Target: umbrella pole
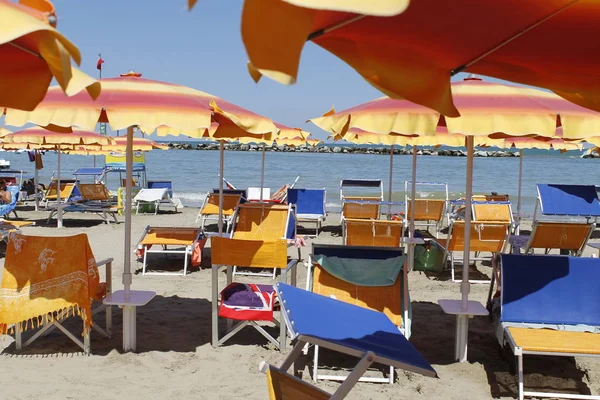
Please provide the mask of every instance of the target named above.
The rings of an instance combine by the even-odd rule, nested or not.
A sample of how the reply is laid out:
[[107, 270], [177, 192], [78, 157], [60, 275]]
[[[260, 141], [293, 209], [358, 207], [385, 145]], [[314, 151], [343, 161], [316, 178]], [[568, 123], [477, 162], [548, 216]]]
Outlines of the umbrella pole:
[[58, 229], [63, 227], [63, 223], [61, 203], [61, 178], [60, 180], [61, 172], [61, 155], [60, 148], [58, 149], [57, 164], [58, 175], [57, 178], [57, 225]]
[[132, 184], [133, 148], [133, 126], [127, 127], [126, 158], [126, 180], [125, 187], [126, 191], [125, 198], [125, 233], [124, 244], [125, 248], [124, 255], [124, 266], [122, 279], [124, 287], [124, 296], [126, 301], [128, 301], [130, 296], [130, 289], [132, 281], [131, 266], [131, 237], [132, 215]]
[[467, 164], [466, 185], [464, 245], [463, 262], [461, 289], [461, 309], [465, 314], [459, 315], [457, 319], [457, 346], [456, 348], [457, 352], [456, 356], [459, 362], [463, 362], [467, 361], [468, 325], [468, 308], [469, 303], [468, 298], [470, 290], [469, 275], [470, 253], [471, 219], [473, 169], [474, 147], [474, 136], [467, 136], [466, 140], [467, 148]]
[[260, 200], [262, 203], [263, 199], [264, 177], [265, 171], [265, 145], [263, 142], [262, 146], [261, 175], [260, 194]]
[[519, 153], [519, 160], [519, 174], [518, 189], [517, 212], [516, 230], [515, 234], [519, 234], [520, 230], [521, 212], [521, 207], [522, 185], [523, 162], [524, 151], [522, 148]]
[[409, 271], [412, 271], [414, 266], [414, 237], [415, 227], [414, 220], [415, 216], [416, 198], [416, 179], [417, 157], [417, 146], [413, 145], [412, 166], [411, 189], [411, 211], [409, 216], [407, 216], [409, 219], [409, 240], [408, 249]]
[[[211, 331], [212, 335], [211, 341], [214, 348], [218, 347], [218, 342], [219, 338], [218, 331], [218, 297], [219, 293], [218, 282], [219, 265], [213, 264], [211, 269], [212, 277], [212, 282], [211, 286], [212, 296], [211, 307], [212, 327]], [[224, 165], [224, 143], [221, 139], [219, 143], [219, 207], [218, 230], [218, 236], [222, 238], [223, 228], [222, 214], [223, 206], [223, 187]]]
[[39, 211], [39, 207], [38, 188], [38, 179], [37, 158], [39, 155], [37, 150], [34, 150], [35, 162], [34, 170], [35, 168], [34, 177], [34, 195], [35, 211]]
[[[388, 200], [391, 204], [392, 201], [393, 185], [392, 181], [393, 177], [393, 160], [394, 150], [394, 146], [393, 143], [390, 147], [390, 157], [389, 178]], [[392, 219], [391, 218], [392, 210], [392, 205], [390, 204], [388, 208], [388, 220]]]

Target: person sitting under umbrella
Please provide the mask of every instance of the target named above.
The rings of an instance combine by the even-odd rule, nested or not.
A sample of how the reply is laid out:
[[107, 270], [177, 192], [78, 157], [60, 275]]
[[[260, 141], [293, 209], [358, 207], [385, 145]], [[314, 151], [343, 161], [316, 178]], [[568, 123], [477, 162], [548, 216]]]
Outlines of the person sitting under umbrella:
[[0, 203], [3, 204], [10, 204], [12, 199], [11, 197], [11, 193], [7, 190], [7, 186], [5, 181], [4, 180], [0, 180]]

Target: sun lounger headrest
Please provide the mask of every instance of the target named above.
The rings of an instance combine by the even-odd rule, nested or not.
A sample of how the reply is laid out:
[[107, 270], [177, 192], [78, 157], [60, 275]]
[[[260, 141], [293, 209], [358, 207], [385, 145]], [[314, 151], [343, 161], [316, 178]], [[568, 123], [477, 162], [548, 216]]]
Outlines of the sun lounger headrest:
[[534, 255], [502, 255], [502, 290], [501, 301], [502, 305], [501, 318], [502, 322], [520, 322], [542, 324], [562, 324], [573, 325], [582, 324], [596, 326], [600, 325], [600, 259], [564, 256]]
[[595, 185], [574, 185], [552, 184], [538, 184], [537, 186], [540, 202], [541, 214], [548, 215], [581, 216], [600, 216], [600, 203]]

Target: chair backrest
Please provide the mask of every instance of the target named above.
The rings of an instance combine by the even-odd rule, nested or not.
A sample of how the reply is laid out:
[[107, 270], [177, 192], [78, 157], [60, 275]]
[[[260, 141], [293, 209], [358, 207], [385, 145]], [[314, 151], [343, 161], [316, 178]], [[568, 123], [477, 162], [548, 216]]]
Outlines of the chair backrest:
[[292, 239], [296, 236], [290, 233], [289, 228], [294, 224], [291, 205], [284, 205], [265, 203], [246, 203], [238, 207], [238, 221], [234, 223], [233, 232], [233, 238], [238, 239], [265, 240], [278, 240], [284, 238]]
[[[509, 223], [479, 222], [472, 221], [471, 225], [470, 242], [470, 250], [473, 252], [488, 252], [497, 253], [501, 251], [504, 245], [508, 235], [509, 227]], [[460, 251], [464, 250], [465, 225], [464, 221], [454, 221], [449, 232], [450, 237], [447, 250], [450, 251]]]
[[149, 180], [147, 183], [148, 188], [151, 189], [161, 189], [166, 188], [168, 193], [169, 197], [173, 198], [173, 186], [171, 181], [170, 181]]
[[[342, 213], [343, 218], [362, 219], [378, 219], [380, 214], [380, 204], [375, 202], [379, 202], [382, 200], [378, 197], [345, 197], [344, 200], [350, 200], [350, 202], [345, 201], [343, 202]], [[361, 201], [366, 201], [365, 203], [361, 203]]]
[[600, 259], [592, 258], [546, 255], [502, 255], [501, 269], [502, 288], [501, 297], [501, 321], [540, 324], [555, 324], [600, 326], [600, 290], [598, 290], [600, 279]]
[[512, 224], [513, 221], [512, 216], [511, 204], [507, 202], [497, 203], [499, 202], [491, 202], [493, 203], [474, 204], [472, 205], [473, 217], [474, 221], [489, 222], [502, 222]]
[[97, 183], [95, 184], [79, 184], [77, 185], [81, 194], [82, 200], [93, 201], [109, 201], [109, 194], [107, 189], [105, 185], [101, 183]]
[[[249, 187], [248, 190], [248, 195], [247, 199], [250, 201], [251, 200], [261, 200], [261, 189], [257, 187]], [[270, 188], [264, 188], [262, 189], [262, 193], [263, 195], [262, 200], [269, 200], [270, 198]]]
[[376, 199], [382, 201], [383, 199], [383, 183], [381, 180], [363, 179], [344, 179], [340, 181], [340, 200], [348, 199], [348, 196], [365, 196], [373, 198], [374, 191], [377, 194]]
[[325, 400], [330, 399], [331, 394], [327, 393], [305, 381], [302, 380], [279, 369], [269, 365], [267, 372], [267, 382], [269, 394], [269, 400], [288, 400], [292, 399], [321, 400]]
[[[122, 178], [122, 187], [126, 187], [127, 182], [126, 178]], [[134, 178], [132, 178], [132, 186], [137, 186], [137, 180]]]
[[309, 276], [309, 286], [312, 292], [329, 297], [334, 296], [337, 300], [382, 312], [387, 315], [396, 326], [402, 326], [404, 274], [400, 273], [395, 283], [390, 286], [359, 286], [345, 281], [333, 276], [316, 263], [315, 258], [321, 255], [329, 257], [336, 257], [350, 259], [364, 260], [366, 269], [370, 267], [369, 260], [384, 260], [403, 256], [402, 248], [391, 248], [356, 246], [322, 245], [313, 244], [311, 257], [312, 263], [312, 272]]
[[598, 198], [598, 194], [594, 185], [573, 185], [551, 184], [537, 184], [538, 198], [542, 214], [547, 215], [580, 216], [585, 216], [596, 217], [600, 216], [600, 201]]
[[279, 269], [287, 267], [287, 240], [279, 238], [274, 240], [261, 240], [217, 237], [211, 237], [211, 263], [214, 265], [232, 265], [256, 268], [277, 268]]
[[526, 249], [557, 249], [573, 251], [579, 251], [584, 247], [588, 240], [594, 227], [594, 224], [578, 223], [556, 222], [543, 222], [535, 221], [530, 239]]
[[[75, 183], [71, 182], [61, 182], [60, 189], [60, 196], [63, 201], [70, 198], [75, 188]], [[46, 199], [57, 199], [57, 182], [53, 181], [48, 188], [45, 195]]]
[[[211, 193], [207, 197], [199, 214], [206, 215], [219, 215], [219, 194]], [[238, 194], [227, 194], [223, 193], [223, 214], [228, 216], [233, 214], [240, 203], [242, 195]]]
[[[414, 221], [440, 221], [443, 217], [445, 205], [445, 200], [441, 199], [415, 199], [415, 212]], [[410, 218], [412, 214], [412, 201], [409, 200], [407, 203], [407, 213], [406, 217]]]
[[493, 194], [480, 194], [476, 195], [472, 195], [472, 201], [480, 201], [499, 202], [508, 202], [509, 200], [509, 195], [507, 194], [503, 195]]
[[353, 246], [370, 246], [393, 247], [399, 247], [401, 243], [403, 234], [403, 221], [373, 220], [345, 219], [346, 241], [346, 245]]
[[326, 195], [325, 189], [288, 189], [288, 193], [287, 198], [288, 204], [294, 204], [296, 207], [296, 214], [302, 214], [325, 215], [326, 213], [325, 207]]
[[[247, 191], [244, 189], [228, 189], [224, 188], [223, 191], [224, 194], [238, 194], [242, 196], [240, 204], [246, 203], [247, 199]], [[213, 193], [219, 193], [219, 189], [218, 188], [214, 189], [213, 188]]]

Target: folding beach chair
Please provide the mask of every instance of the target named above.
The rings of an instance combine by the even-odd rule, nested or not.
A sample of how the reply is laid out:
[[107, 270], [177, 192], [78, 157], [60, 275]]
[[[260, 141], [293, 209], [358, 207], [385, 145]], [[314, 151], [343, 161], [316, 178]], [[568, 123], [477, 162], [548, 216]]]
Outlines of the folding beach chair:
[[[266, 241], [295, 239], [297, 225], [295, 213], [292, 204], [284, 205], [268, 203], [248, 203], [238, 205], [237, 218], [233, 218], [232, 230], [231, 237], [235, 239], [254, 240]], [[238, 271], [238, 265], [234, 264], [233, 275], [267, 276], [266, 277], [276, 278], [277, 267], [273, 269], [272, 273], [241, 271]], [[246, 267], [240, 264], [239, 267]]]
[[[406, 337], [410, 337], [410, 304], [407, 275], [404, 266], [404, 256], [401, 248], [391, 248], [356, 246], [322, 245], [313, 244], [311, 254], [309, 258], [309, 268], [307, 274], [307, 290], [348, 303], [378, 311], [383, 312]], [[320, 374], [318, 368], [319, 347], [315, 346], [314, 353], [313, 377], [315, 381], [319, 379], [334, 380], [345, 380], [345, 376]], [[367, 377], [359, 379], [363, 381], [393, 383], [394, 376], [392, 367], [387, 378]]]
[[286, 184], [282, 186], [273, 193], [270, 198], [270, 201], [273, 202], [277, 203], [282, 204], [286, 203], [288, 198], [288, 190], [293, 189], [297, 183], [300, 178], [298, 175], [292, 184]]
[[522, 400], [525, 396], [581, 399], [585, 398], [600, 399], [599, 395], [593, 396], [574, 394], [526, 391], [524, 387], [523, 355], [542, 355], [575, 357], [600, 357], [600, 259], [565, 256], [546, 256], [502, 255], [501, 266], [501, 293], [500, 324], [498, 328], [498, 338], [501, 346], [508, 345], [517, 359], [518, 373], [518, 397]]
[[57, 214], [59, 206], [62, 210], [63, 214], [71, 212], [90, 213], [100, 216], [108, 225], [111, 217], [114, 223], [118, 222], [116, 215], [121, 208], [112, 204], [110, 200], [110, 194], [103, 183], [87, 184], [75, 183], [75, 186], [69, 199], [63, 204], [49, 207], [49, 215], [47, 219], [48, 224]]
[[[218, 281], [219, 270], [224, 266], [241, 266], [260, 269], [271, 268], [281, 270], [281, 280], [286, 283], [288, 272], [292, 273], [291, 284], [296, 285], [296, 269], [298, 260], [288, 260], [287, 253], [287, 241], [281, 238], [260, 240], [250, 239], [229, 238], [212, 236], [211, 243], [212, 280], [213, 302], [212, 316], [213, 326], [213, 346], [218, 347], [247, 326], [252, 326], [264, 337], [279, 349], [284, 350], [286, 346], [286, 325], [280, 320], [275, 319], [274, 312], [279, 306], [273, 285], [257, 284], [250, 284], [231, 282], [219, 294]], [[218, 317], [240, 321], [219, 339]], [[280, 327], [278, 341], [257, 322], [268, 322]]]
[[404, 229], [404, 225], [403, 221], [389, 220], [375, 220], [345, 219], [345, 244], [351, 246], [397, 247], [401, 247]]
[[[435, 227], [435, 235], [438, 236], [442, 226], [444, 216], [447, 214], [447, 208], [449, 201], [448, 183], [426, 182], [415, 182], [418, 191], [422, 187], [438, 189], [443, 187], [445, 199], [435, 199], [415, 198], [415, 206], [414, 225], [416, 228], [425, 227], [428, 232], [430, 227]], [[412, 209], [412, 202], [410, 197], [412, 181], [405, 181], [405, 218], [410, 221]]]
[[[480, 222], [472, 221], [471, 225], [470, 242], [470, 251], [475, 253], [488, 252], [492, 254], [490, 258], [478, 256], [470, 258], [470, 261], [483, 261], [487, 260], [491, 261], [493, 273], [495, 271], [496, 259], [498, 254], [502, 252], [509, 235], [510, 224], [498, 222]], [[455, 264], [462, 263], [462, 258], [457, 259], [454, 255], [454, 252], [464, 252], [464, 246], [465, 224], [464, 221], [453, 221], [449, 228], [448, 237], [445, 239], [435, 239], [445, 250], [446, 254], [444, 261], [444, 266], [450, 257], [452, 282], [462, 282], [459, 280], [455, 279]], [[469, 280], [473, 283], [490, 283], [492, 280]], [[468, 268], [468, 266], [463, 266], [463, 268]]]
[[[266, 374], [270, 400], [303, 399], [343, 399], [373, 363], [379, 363], [431, 377], [437, 377], [436, 372], [431, 366], [397, 329], [385, 314], [305, 291], [278, 282], [276, 290], [282, 305], [282, 312], [289, 330], [293, 339], [297, 340], [293, 349], [279, 368], [261, 361], [259, 369]], [[312, 344], [356, 357], [360, 359], [350, 374], [332, 395], [292, 375], [287, 372], [293, 364], [307, 344]]]
[[[523, 247], [526, 253], [531, 253], [536, 249], [544, 249], [547, 254], [552, 248], [565, 251], [572, 255], [580, 256], [596, 226], [597, 219], [600, 215], [600, 203], [595, 186], [591, 185], [563, 185], [537, 184], [538, 195], [533, 220], [533, 227], [531, 235], [522, 235], [511, 237], [511, 243], [515, 248]], [[538, 207], [543, 216], [562, 217], [564, 220], [544, 221], [538, 220], [537, 215]], [[516, 245], [524, 242], [524, 246]]]
[[11, 185], [6, 187], [11, 196], [11, 202], [7, 204], [0, 205], [0, 216], [6, 218], [12, 213], [14, 214], [15, 218], [19, 218], [18, 217], [16, 210], [19, 198], [19, 187]]
[[[243, 204], [247, 202], [247, 190], [243, 189], [232, 189], [224, 188], [223, 191], [224, 194], [237, 194], [241, 195], [241, 199], [240, 204]], [[211, 193], [219, 194], [219, 190], [218, 188], [214, 188]]]
[[[93, 301], [101, 302], [104, 297], [111, 292], [112, 277], [112, 258], [96, 262], [88, 242], [87, 235], [83, 234], [67, 237], [54, 237], [26, 236], [16, 233], [10, 233], [0, 293], [0, 333], [14, 332], [16, 351], [28, 346], [33, 342], [57, 328], [83, 349], [85, 354], [90, 354], [90, 329], [93, 328], [104, 336], [110, 337], [112, 316], [111, 307], [101, 304], [92, 309]], [[83, 340], [79, 339], [80, 333], [74, 334], [64, 327], [63, 321], [70, 317], [80, 317], [83, 321]], [[97, 323], [92, 323], [92, 316], [102, 311], [106, 311], [106, 329], [102, 329]], [[105, 265], [105, 283], [100, 282], [98, 267]], [[32, 329], [38, 330], [23, 342], [23, 332]]]
[[316, 228], [315, 237], [317, 237], [320, 229], [327, 216], [326, 207], [326, 189], [296, 189], [292, 188], [287, 190], [287, 198], [288, 204], [293, 204], [296, 208], [296, 215], [299, 223], [304, 222], [311, 222], [316, 224]]
[[[170, 227], [166, 227], [146, 226], [146, 227], [137, 244], [137, 253], [138, 258], [142, 258], [143, 265], [142, 270], [142, 275], [187, 275], [188, 263], [195, 251], [199, 262], [201, 259], [201, 254], [207, 240], [200, 228]], [[147, 272], [147, 258], [149, 253], [154, 254], [183, 254], [184, 258], [184, 267], [183, 272]]]
[[171, 181], [148, 180], [147, 185], [148, 189], [167, 189], [167, 196], [161, 199], [158, 205], [159, 208], [161, 204], [173, 207], [175, 212], [177, 212], [177, 209], [180, 205], [179, 201], [172, 196], [174, 196], [173, 191], [173, 185]]
[[[77, 180], [71, 179], [61, 179], [60, 192], [61, 201], [65, 202], [70, 200], [72, 196], [78, 197], [80, 194], [76, 188]], [[57, 187], [58, 183], [56, 180], [52, 180], [50, 184], [47, 188], [43, 198], [42, 202], [47, 208], [50, 201], [57, 201]]]
[[379, 202], [383, 201], [383, 184], [381, 180], [359, 179], [344, 179], [340, 181], [340, 199], [342, 206], [341, 220], [343, 224], [344, 218], [365, 219], [378, 219], [380, 214], [380, 206]]
[[168, 194], [168, 189], [164, 188], [142, 188], [135, 196], [133, 199], [136, 209], [136, 213], [139, 213], [140, 206], [146, 204], [150, 204], [154, 210], [155, 216], [158, 212], [161, 204], [165, 202], [170, 203], [177, 211], [177, 205], [171, 202], [171, 199]]
[[[203, 231], [207, 220], [214, 220], [218, 221], [219, 213], [219, 200], [220, 198], [218, 193], [209, 193], [204, 200], [195, 222], [200, 222], [200, 227]], [[242, 194], [227, 194], [223, 193], [223, 209], [222, 213], [224, 222], [226, 226], [228, 233], [232, 223], [232, 219], [235, 215], [236, 210], [240, 203], [242, 198]]]

